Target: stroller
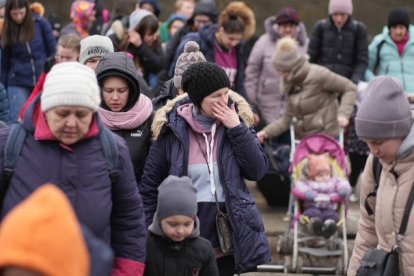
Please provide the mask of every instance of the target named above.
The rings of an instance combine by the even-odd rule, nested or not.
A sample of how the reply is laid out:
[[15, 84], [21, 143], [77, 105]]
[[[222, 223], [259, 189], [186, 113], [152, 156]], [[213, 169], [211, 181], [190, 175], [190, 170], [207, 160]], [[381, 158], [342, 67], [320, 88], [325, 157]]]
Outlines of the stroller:
[[[302, 214], [302, 201], [297, 198], [291, 192], [287, 217], [289, 224], [284, 234], [279, 237], [277, 244], [277, 252], [280, 254], [286, 254], [283, 267], [284, 273], [309, 273], [328, 274], [345, 275], [349, 257], [347, 243], [346, 218], [346, 204], [339, 202], [337, 211], [339, 219], [336, 233], [329, 238], [325, 238], [314, 234], [307, 230], [309, 221], [309, 218]], [[334, 139], [327, 135], [321, 134], [314, 134], [306, 137], [299, 141], [292, 140], [291, 164], [292, 188], [299, 179], [303, 179], [303, 167], [307, 157], [310, 154], [316, 154], [329, 153], [329, 159], [336, 176], [346, 178], [348, 173], [345, 154], [340, 144]], [[332, 259], [333, 266], [319, 266], [314, 262], [320, 259]], [[309, 266], [304, 266], [304, 258], [307, 258], [310, 264]], [[341, 133], [340, 142], [342, 142], [343, 135]]]

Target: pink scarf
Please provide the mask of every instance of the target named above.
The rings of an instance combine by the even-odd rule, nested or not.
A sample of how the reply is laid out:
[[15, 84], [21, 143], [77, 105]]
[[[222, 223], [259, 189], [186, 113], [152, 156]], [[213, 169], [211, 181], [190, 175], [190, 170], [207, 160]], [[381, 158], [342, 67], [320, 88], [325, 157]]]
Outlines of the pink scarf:
[[104, 124], [109, 128], [113, 130], [126, 129], [134, 129], [138, 127], [148, 119], [152, 113], [153, 109], [152, 103], [150, 99], [145, 95], [141, 94], [136, 104], [129, 110], [125, 112], [114, 112], [101, 108], [100, 107], [98, 112]]

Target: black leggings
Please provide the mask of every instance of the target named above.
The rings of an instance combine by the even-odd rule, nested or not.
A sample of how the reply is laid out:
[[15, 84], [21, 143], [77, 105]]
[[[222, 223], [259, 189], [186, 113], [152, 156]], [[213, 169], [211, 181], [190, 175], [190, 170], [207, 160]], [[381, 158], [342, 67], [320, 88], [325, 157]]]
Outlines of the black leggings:
[[355, 187], [357, 183], [359, 175], [363, 170], [365, 166], [366, 161], [368, 157], [368, 155], [362, 155], [350, 152], [348, 153], [351, 165], [351, 172], [349, 180], [352, 187]]

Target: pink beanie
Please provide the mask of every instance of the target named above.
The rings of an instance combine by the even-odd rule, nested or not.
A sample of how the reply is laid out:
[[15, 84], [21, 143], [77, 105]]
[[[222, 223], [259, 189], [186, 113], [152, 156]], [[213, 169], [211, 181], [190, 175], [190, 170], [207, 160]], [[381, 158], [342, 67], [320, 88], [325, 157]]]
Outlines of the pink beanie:
[[350, 15], [352, 15], [353, 7], [352, 0], [330, 0], [329, 3], [329, 9], [328, 7], [329, 15], [331, 15], [337, 13], [344, 13]]

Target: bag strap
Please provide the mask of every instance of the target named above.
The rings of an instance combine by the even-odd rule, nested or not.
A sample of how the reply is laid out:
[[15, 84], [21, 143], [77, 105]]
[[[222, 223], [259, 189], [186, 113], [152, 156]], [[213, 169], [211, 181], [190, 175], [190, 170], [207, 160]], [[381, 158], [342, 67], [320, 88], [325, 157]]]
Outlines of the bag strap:
[[370, 205], [369, 206], [368, 199], [371, 197], [376, 197], [377, 191], [379, 187], [381, 173], [382, 171], [382, 165], [380, 162], [378, 157], [374, 156], [373, 159], [373, 172], [375, 183], [374, 190], [366, 196], [364, 204], [367, 212], [369, 216], [370, 215], [374, 214], [374, 212]]
[[12, 124], [7, 138], [4, 150], [4, 161], [2, 175], [3, 176], [2, 183], [0, 187], [0, 211], [3, 207], [4, 199], [10, 184], [10, 181], [13, 175], [14, 171], [14, 166], [19, 156], [21, 151], [27, 134], [21, 123]]
[[399, 231], [399, 238], [402, 238], [406, 230], [408, 223], [408, 221], [413, 204], [414, 200], [414, 182], [413, 184], [410, 193], [409, 197], [406, 204], [402, 220]]
[[110, 177], [112, 186], [116, 184], [118, 180], [119, 175], [118, 170], [118, 163], [119, 161], [117, 147], [116, 142], [110, 130], [109, 130], [105, 127], [103, 127], [100, 132], [99, 135], [104, 154], [107, 162]]
[[381, 40], [377, 46], [376, 58], [376, 62], [373, 68], [374, 75], [375, 73], [376, 75], [377, 68], [378, 70], [377, 66], [378, 68], [380, 61], [380, 53], [381, 49], [385, 42], [385, 39]]

